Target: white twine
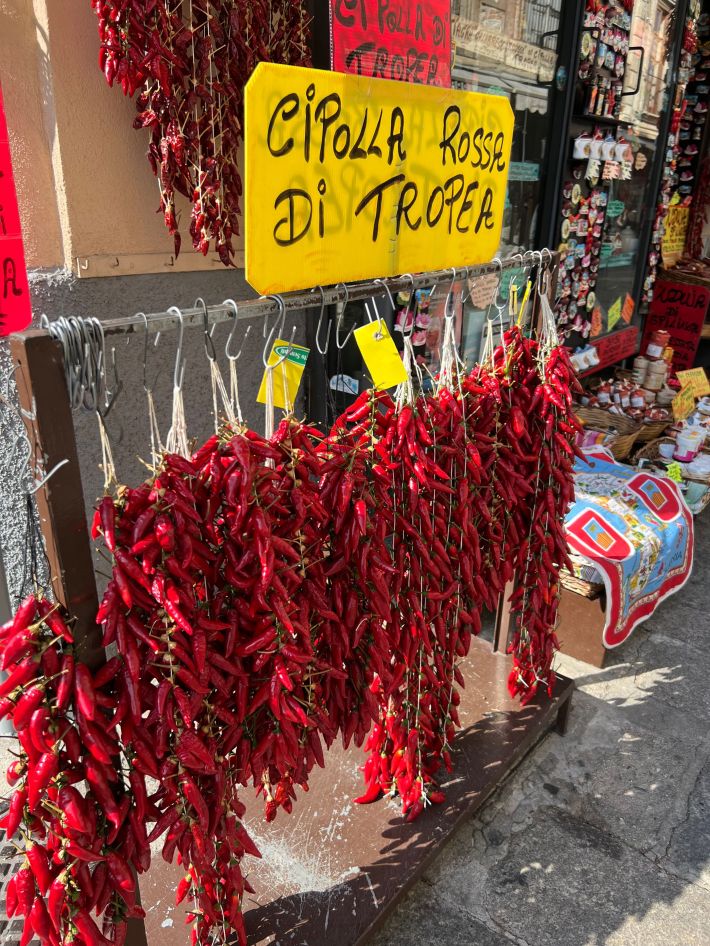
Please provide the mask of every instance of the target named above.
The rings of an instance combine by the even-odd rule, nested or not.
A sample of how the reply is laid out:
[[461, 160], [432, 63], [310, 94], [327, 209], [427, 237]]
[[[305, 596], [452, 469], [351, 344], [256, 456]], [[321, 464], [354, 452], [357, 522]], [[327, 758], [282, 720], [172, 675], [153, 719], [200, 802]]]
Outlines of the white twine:
[[109, 439], [104, 420], [100, 413], [97, 410], [96, 414], [99, 427], [99, 432], [102, 454], [102, 463], [101, 468], [104, 475], [104, 492], [108, 493], [114, 485], [118, 484], [116, 471]]
[[173, 389], [172, 416], [171, 426], [166, 438], [165, 448], [167, 452], [177, 454], [189, 459], [190, 452], [188, 442], [183, 394], [181, 385], [175, 385]]
[[216, 359], [210, 359], [210, 369], [215, 427], [215, 433], [218, 433], [220, 428], [220, 418], [219, 401], [221, 401], [222, 409], [227, 420], [230, 425], [234, 426], [236, 422], [236, 417], [233, 409], [231, 397], [227, 390], [218, 364]]
[[233, 416], [235, 416], [240, 426], [243, 425], [243, 418], [239, 398], [238, 382], [236, 362], [237, 358], [230, 358], [229, 362], [230, 380], [230, 404]]
[[265, 424], [265, 435], [268, 440], [273, 436], [274, 430], [274, 389], [273, 378], [274, 366], [269, 366], [265, 368], [266, 386]]
[[150, 433], [152, 465], [157, 467], [165, 450], [162, 440], [158, 424], [157, 413], [153, 393], [149, 388], [146, 393], [148, 408], [148, 417]]

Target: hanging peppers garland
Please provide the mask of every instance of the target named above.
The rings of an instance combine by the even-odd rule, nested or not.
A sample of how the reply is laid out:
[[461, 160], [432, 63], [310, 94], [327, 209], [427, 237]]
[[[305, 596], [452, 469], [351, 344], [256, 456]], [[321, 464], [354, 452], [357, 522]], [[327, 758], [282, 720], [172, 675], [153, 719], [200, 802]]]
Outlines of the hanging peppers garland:
[[181, 4], [160, 0], [138, 3], [128, 0], [90, 0], [98, 18], [100, 43], [99, 65], [109, 85], [119, 84], [125, 96], [135, 97], [137, 112], [133, 128], [150, 130], [148, 158], [159, 185], [160, 207], [178, 255], [182, 241], [175, 194], [180, 194], [192, 204], [189, 231], [194, 249], [206, 256], [212, 245], [225, 266], [234, 263], [233, 235], [238, 235], [242, 184], [238, 166], [238, 152], [243, 133], [243, 89], [257, 62], [264, 61], [310, 66], [309, 18], [304, 0], [189, 0]]
[[292, 810], [297, 788], [307, 789], [309, 774], [336, 738], [366, 747], [364, 803], [396, 793], [409, 820], [444, 797], [438, 784], [440, 768], [451, 769], [463, 677], [458, 664], [481, 628], [481, 608], [492, 608], [514, 578], [511, 690], [526, 702], [552, 684], [559, 568], [567, 559], [562, 521], [571, 496], [576, 423], [570, 409], [574, 376], [564, 349], [533, 341], [513, 327], [487, 362], [469, 374], [448, 373], [434, 394], [365, 392], [326, 435], [287, 417], [269, 440], [243, 428], [224, 427], [189, 458], [166, 453], [150, 481], [102, 500], [92, 527], [113, 558], [113, 572], [97, 614], [105, 645], [117, 651], [96, 674], [74, 661], [71, 625], [57, 608], [31, 595], [0, 633], [0, 667], [10, 674], [0, 686], [0, 715], [13, 718], [22, 751], [7, 773], [14, 792], [3, 826], [10, 836], [19, 834], [25, 861], [8, 888], [8, 913], [26, 916], [24, 943], [34, 932], [44, 944], [123, 942], [126, 919], [143, 915], [136, 902], [134, 874], [148, 870], [152, 843], [162, 838], [162, 856], [185, 867], [176, 902], [187, 901], [194, 942], [244, 942], [242, 857], [260, 855], [241, 822], [240, 786], [252, 784], [264, 798], [266, 819]]

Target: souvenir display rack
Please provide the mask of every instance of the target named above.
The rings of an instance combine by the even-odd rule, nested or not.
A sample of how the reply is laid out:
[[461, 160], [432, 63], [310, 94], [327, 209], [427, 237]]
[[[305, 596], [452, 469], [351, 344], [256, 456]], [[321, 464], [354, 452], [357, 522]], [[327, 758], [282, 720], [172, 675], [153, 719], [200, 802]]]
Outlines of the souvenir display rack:
[[609, 183], [616, 179], [629, 180], [633, 169], [633, 152], [620, 130], [619, 116], [623, 95], [634, 95], [637, 90], [622, 92], [628, 54], [632, 2], [587, 0], [579, 49], [579, 61], [575, 91], [575, 108], [570, 128], [571, 147], [562, 194], [559, 250], [561, 259], [559, 323], [565, 336], [576, 334], [584, 340], [592, 334], [593, 319], [601, 317], [596, 308], [595, 288], [602, 259], [602, 246], [605, 229], [609, 224]]

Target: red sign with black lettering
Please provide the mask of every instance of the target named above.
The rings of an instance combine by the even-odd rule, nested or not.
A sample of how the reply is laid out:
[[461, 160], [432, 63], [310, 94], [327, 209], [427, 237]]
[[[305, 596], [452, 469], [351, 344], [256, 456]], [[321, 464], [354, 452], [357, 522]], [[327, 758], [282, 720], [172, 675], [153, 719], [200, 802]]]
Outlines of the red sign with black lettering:
[[580, 377], [599, 372], [604, 368], [615, 364], [637, 353], [639, 331], [637, 325], [628, 327], [611, 333], [601, 338], [591, 340], [591, 344], [596, 347], [599, 360], [597, 365], [580, 374]]
[[655, 282], [653, 299], [646, 319], [641, 351], [645, 352], [651, 334], [656, 330], [664, 330], [670, 333], [670, 346], [673, 350], [673, 367], [675, 371], [691, 369], [693, 366], [710, 301], [710, 287], [665, 279], [659, 279]]
[[6, 336], [26, 328], [31, 322], [32, 316], [22, 238], [9, 145], [9, 138], [5, 118], [2, 90], [0, 86], [0, 336]]
[[333, 70], [352, 74], [449, 87], [451, 82], [450, 0], [423, 0], [417, 3], [406, 0], [331, 0], [331, 62]]

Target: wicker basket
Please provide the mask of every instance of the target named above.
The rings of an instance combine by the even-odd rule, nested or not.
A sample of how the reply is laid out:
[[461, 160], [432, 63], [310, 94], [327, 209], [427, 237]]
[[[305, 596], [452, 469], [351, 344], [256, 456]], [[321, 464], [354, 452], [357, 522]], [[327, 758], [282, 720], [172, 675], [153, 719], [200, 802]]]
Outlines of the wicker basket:
[[[665, 442], [670, 443], [674, 442], [672, 438], [662, 437], [648, 443], [636, 452], [634, 456], [634, 463], [638, 463], [642, 458], [651, 461], [662, 459], [659, 450], [659, 445]], [[710, 485], [710, 479], [706, 478], [697, 477], [688, 474], [683, 470], [683, 479], [692, 482], [705, 485]]]
[[661, 437], [669, 426], [673, 423], [672, 418], [665, 420], [655, 421], [648, 423], [643, 423], [637, 438], [637, 443], [647, 443]]
[[606, 431], [613, 428], [617, 431], [616, 437], [610, 442], [604, 445], [609, 448], [616, 459], [621, 460], [628, 458], [641, 429], [641, 425], [621, 414], [613, 414], [603, 409], [575, 406], [575, 414], [582, 425], [586, 428], [595, 430]]
[[568, 590], [592, 600], [599, 598], [604, 591], [604, 587], [603, 583], [594, 583], [585, 580], [564, 569], [560, 571], [559, 581], [561, 585]]

